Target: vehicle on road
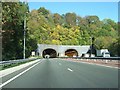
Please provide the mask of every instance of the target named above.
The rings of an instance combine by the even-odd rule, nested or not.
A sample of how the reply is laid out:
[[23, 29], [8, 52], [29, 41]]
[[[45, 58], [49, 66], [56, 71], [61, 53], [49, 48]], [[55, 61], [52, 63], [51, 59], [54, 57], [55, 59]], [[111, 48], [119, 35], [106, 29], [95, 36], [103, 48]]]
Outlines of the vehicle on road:
[[108, 52], [103, 52], [103, 57], [110, 57], [110, 53]]
[[102, 50], [97, 50], [97, 57], [110, 57], [110, 51], [109, 53], [108, 49], [100, 49]]
[[50, 58], [50, 55], [45, 55], [45, 58]]

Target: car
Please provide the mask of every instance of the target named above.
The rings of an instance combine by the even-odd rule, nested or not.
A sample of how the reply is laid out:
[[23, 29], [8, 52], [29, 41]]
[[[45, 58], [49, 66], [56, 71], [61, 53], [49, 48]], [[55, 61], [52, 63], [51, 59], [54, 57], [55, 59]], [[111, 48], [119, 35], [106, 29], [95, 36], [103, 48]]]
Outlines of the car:
[[50, 55], [45, 55], [45, 58], [50, 58]]

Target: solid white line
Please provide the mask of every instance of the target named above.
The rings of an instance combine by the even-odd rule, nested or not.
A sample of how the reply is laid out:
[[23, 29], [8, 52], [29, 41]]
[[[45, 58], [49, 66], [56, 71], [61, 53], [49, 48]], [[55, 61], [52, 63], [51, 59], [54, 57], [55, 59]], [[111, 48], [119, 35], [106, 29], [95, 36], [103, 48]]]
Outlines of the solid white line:
[[12, 81], [20, 76], [34, 67], [40, 63], [42, 62], [39, 62], [35, 64], [29, 68], [20, 73], [14, 77], [10, 79], [1, 85], [0, 84], [0, 88], [1, 88]]
[[17, 71], [26, 67], [34, 64], [38, 62], [39, 60], [40, 62], [39, 58], [38, 60], [33, 61], [23, 64], [13, 67], [3, 70], [0, 71], [0, 78], [1, 78], [5, 76], [13, 73]]
[[73, 72], [73, 70], [69, 68], [66, 69], [70, 71]]

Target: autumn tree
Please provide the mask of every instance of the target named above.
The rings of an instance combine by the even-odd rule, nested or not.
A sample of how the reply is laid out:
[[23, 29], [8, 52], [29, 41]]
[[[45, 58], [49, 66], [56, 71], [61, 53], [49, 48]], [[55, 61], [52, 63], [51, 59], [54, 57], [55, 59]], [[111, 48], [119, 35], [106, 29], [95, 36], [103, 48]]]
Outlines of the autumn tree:
[[23, 28], [24, 14], [27, 10], [28, 5], [27, 7], [24, 3], [18, 2], [3, 2], [2, 5], [3, 9], [2, 14], [2, 28], [3, 34], [2, 32], [3, 38], [3, 60], [14, 59], [18, 58], [22, 58], [23, 46], [22, 47], [23, 43]]
[[70, 26], [75, 26], [76, 24], [76, 14], [74, 13], [66, 13], [65, 16], [66, 24]]
[[[2, 50], [3, 60], [18, 59], [24, 58], [23, 57], [23, 42], [24, 32], [23, 34], [24, 30], [24, 21], [25, 17], [27, 22], [28, 18], [29, 10], [28, 4], [25, 4], [25, 2], [3, 2], [2, 5], [3, 10], [2, 11], [2, 37], [3, 35], [2, 41], [3, 41], [2, 43], [3, 45]], [[36, 41], [29, 37], [28, 33], [27, 32], [27, 26], [26, 29], [26, 49], [25, 47], [26, 54], [26, 58], [27, 58], [31, 55], [31, 51], [36, 49], [37, 47]]]

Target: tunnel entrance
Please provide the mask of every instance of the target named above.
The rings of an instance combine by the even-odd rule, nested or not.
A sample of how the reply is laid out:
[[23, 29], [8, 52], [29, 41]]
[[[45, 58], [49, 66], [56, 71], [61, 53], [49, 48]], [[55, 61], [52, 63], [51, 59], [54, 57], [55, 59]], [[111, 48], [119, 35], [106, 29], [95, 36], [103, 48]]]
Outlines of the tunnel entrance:
[[72, 57], [77, 57], [78, 56], [78, 52], [74, 49], [69, 49], [65, 51], [65, 56]]
[[49, 58], [56, 58], [57, 56], [57, 52], [53, 49], [45, 49], [42, 54], [42, 55], [44, 59], [46, 55], [49, 55]]

